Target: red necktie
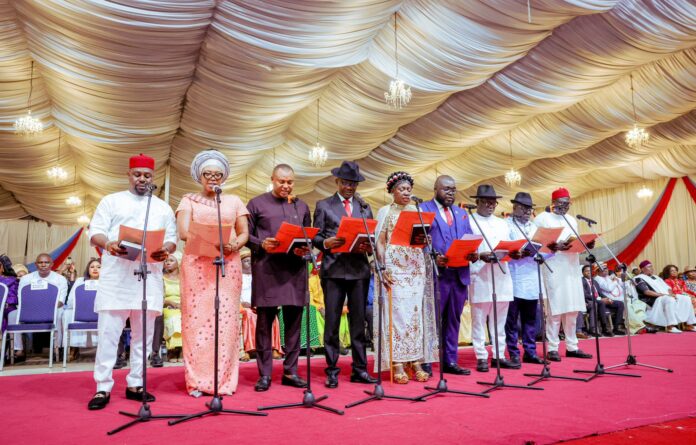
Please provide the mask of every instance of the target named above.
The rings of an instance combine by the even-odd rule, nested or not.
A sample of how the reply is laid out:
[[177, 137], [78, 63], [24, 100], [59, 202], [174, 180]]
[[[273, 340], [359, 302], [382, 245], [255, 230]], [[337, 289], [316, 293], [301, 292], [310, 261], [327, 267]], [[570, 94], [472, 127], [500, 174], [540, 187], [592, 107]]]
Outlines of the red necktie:
[[450, 226], [453, 224], [453, 220], [450, 209], [448, 207], [444, 207], [444, 211], [446, 219], [448, 226]]
[[352, 213], [351, 211], [350, 200], [346, 199], [344, 199], [343, 204], [344, 202], [344, 206], [346, 213], [346, 215], [350, 217]]

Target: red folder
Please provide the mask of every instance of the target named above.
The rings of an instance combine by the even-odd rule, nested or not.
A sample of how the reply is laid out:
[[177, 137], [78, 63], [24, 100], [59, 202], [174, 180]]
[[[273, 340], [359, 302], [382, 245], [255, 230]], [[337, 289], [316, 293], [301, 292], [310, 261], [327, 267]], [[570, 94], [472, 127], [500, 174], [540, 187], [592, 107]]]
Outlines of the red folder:
[[467, 259], [467, 256], [472, 253], [476, 252], [483, 239], [481, 236], [475, 235], [464, 235], [463, 239], [454, 240], [445, 255], [448, 260], [447, 263], [447, 267], [462, 267], [470, 265]]
[[[274, 249], [267, 251], [270, 253], [289, 253], [296, 248], [306, 246], [309, 244], [305, 237], [301, 226], [299, 226], [283, 222], [277, 232], [274, 238], [278, 240], [280, 244]], [[319, 232], [319, 228], [305, 227], [305, 231], [310, 239], [314, 237]]]
[[[141, 246], [143, 231], [139, 229], [121, 225], [119, 229], [119, 235], [118, 237], [119, 243], [125, 242], [124, 247], [130, 252], [126, 258], [135, 261], [140, 261], [140, 257], [142, 252], [142, 246]], [[151, 230], [147, 231], [146, 245], [147, 253], [147, 263], [153, 263], [158, 262], [151, 257], [152, 253], [162, 248], [164, 243], [165, 232], [164, 228], [159, 230]]]
[[390, 240], [390, 244], [394, 245], [410, 247], [422, 247], [426, 244], [415, 244], [415, 238], [420, 234], [428, 234], [435, 217], [435, 212], [422, 212], [424, 226], [421, 222], [417, 211], [401, 211]]
[[499, 260], [502, 261], [509, 261], [511, 258], [508, 253], [511, 252], [518, 251], [527, 243], [526, 239], [519, 239], [521, 240], [507, 241], [500, 241], [495, 248], [496, 255], [500, 258], [500, 257], [504, 251], [507, 254]]
[[[571, 242], [569, 250], [563, 251], [566, 253], [582, 253], [586, 251], [582, 243], [576, 239]], [[599, 235], [591, 234], [580, 235], [580, 237], [585, 244], [588, 244], [595, 240]]]
[[[216, 246], [219, 242], [219, 230], [218, 225], [214, 225], [200, 224], [191, 220], [189, 228], [189, 235], [184, 250], [185, 254], [214, 258], [220, 256], [220, 250]], [[223, 244], [228, 243], [231, 237], [233, 227], [230, 225], [222, 225]]]
[[532, 241], [538, 243], [542, 245], [540, 252], [545, 253], [551, 253], [551, 250], [546, 246], [557, 242], [564, 228], [549, 228], [539, 227], [535, 232]]
[[[337, 237], [345, 238], [345, 242], [341, 247], [335, 248], [330, 251], [333, 253], [355, 253], [355, 252], [363, 241], [367, 241], [368, 233], [365, 232], [365, 225], [362, 218], [344, 217], [341, 220], [336, 236]], [[366, 219], [370, 237], [374, 240], [374, 233], [377, 223], [377, 221], [373, 219]]]

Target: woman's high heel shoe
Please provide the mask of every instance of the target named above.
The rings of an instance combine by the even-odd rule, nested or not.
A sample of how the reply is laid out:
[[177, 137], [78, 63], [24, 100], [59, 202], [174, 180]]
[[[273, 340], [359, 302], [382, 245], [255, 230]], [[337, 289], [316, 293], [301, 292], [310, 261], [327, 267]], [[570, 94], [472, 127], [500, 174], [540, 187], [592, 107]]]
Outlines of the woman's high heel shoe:
[[404, 365], [400, 363], [396, 364], [393, 364], [393, 377], [394, 383], [401, 384], [406, 384], [409, 382], [409, 378], [408, 374], [404, 370]]

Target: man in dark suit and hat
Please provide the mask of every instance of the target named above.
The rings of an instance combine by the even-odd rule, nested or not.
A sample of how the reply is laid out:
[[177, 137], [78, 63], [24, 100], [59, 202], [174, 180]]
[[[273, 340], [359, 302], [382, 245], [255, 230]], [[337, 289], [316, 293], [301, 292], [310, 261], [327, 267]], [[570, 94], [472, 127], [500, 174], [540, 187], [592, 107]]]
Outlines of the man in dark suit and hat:
[[364, 321], [370, 278], [370, 268], [366, 254], [370, 250], [368, 241], [360, 245], [357, 253], [331, 253], [332, 249], [340, 247], [345, 243], [345, 239], [336, 236], [342, 217], [361, 218], [361, 204], [367, 218], [372, 218], [371, 208], [356, 195], [356, 188], [365, 178], [360, 174], [358, 164], [354, 162], [344, 161], [339, 168], [332, 169], [332, 174], [335, 178], [337, 192], [331, 196], [317, 202], [314, 214], [314, 226], [320, 229], [312, 243], [325, 254], [320, 274], [325, 303], [325, 320], [324, 343], [327, 366], [325, 370], [327, 377], [325, 384], [327, 388], [337, 388], [340, 370], [337, 366], [340, 348], [339, 337], [339, 327], [343, 307], [347, 297], [348, 313], [352, 355], [352, 365], [351, 382], [372, 384], [378, 381], [367, 373], [366, 345]]

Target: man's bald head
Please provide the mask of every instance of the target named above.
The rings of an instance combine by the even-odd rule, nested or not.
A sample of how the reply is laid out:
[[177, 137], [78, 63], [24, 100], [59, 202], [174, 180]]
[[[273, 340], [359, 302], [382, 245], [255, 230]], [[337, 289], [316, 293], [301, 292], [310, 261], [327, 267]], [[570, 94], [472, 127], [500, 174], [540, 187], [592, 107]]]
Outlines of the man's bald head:
[[451, 207], [455, 200], [457, 190], [455, 180], [451, 176], [445, 175], [439, 175], [434, 184], [435, 198], [443, 207]]

